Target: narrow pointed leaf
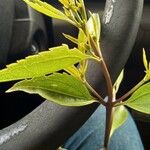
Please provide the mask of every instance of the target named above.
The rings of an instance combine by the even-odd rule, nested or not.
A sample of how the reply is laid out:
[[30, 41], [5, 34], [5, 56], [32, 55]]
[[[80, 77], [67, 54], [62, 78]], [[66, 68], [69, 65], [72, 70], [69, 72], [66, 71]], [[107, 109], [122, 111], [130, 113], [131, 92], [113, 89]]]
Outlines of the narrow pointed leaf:
[[84, 43], [84, 45], [87, 41], [87, 37], [82, 29], [79, 29], [78, 40], [79, 43]]
[[85, 34], [82, 29], [79, 29], [78, 40], [78, 49], [83, 52], [85, 53], [86, 49], [87, 40], [88, 40], [86, 35]]
[[99, 42], [101, 29], [100, 23], [99, 14], [95, 13], [90, 13], [90, 17], [86, 25], [90, 35], [91, 35], [91, 36], [96, 38], [97, 42]]
[[150, 63], [148, 61], [146, 57], [146, 52], [144, 48], [143, 49], [143, 62], [145, 69], [145, 73], [146, 73], [145, 77], [145, 81], [148, 81], [150, 78]]
[[150, 83], [148, 83], [142, 86], [134, 93], [133, 94], [128, 100], [123, 103], [123, 104], [128, 106], [129, 107], [138, 111], [141, 112], [145, 113], [150, 114]]
[[63, 13], [62, 12], [51, 5], [45, 2], [43, 2], [40, 0], [22, 0], [25, 2], [31, 7], [37, 11], [46, 15], [50, 17], [51, 17], [63, 20], [68, 20], [68, 17]]
[[95, 31], [97, 40], [99, 43], [101, 29], [101, 26], [99, 14], [95, 13], [92, 15]]
[[75, 44], [78, 44], [78, 39], [77, 39], [72, 36], [67, 34], [63, 34], [65, 38], [69, 40]]
[[35, 78], [28, 80], [24, 80], [15, 84], [12, 88], [7, 91], [7, 92], [18, 91], [23, 91], [28, 93], [37, 94], [38, 94], [48, 100], [52, 101], [61, 105], [70, 106], [78, 106], [87, 105], [92, 103], [95, 102], [94, 98], [91, 96], [88, 90], [84, 84], [81, 81], [70, 75], [64, 74], [59, 74], [58, 73], [48, 76], [41, 77]]
[[58, 0], [63, 6], [64, 4], [64, 7], [69, 8], [69, 0]]
[[69, 74], [78, 78], [81, 78], [81, 75], [78, 69], [73, 65], [74, 66], [71, 66], [65, 69], [64, 70], [69, 73]]
[[120, 74], [113, 86], [113, 87], [115, 91], [115, 93], [117, 93], [119, 89], [119, 88], [124, 76], [124, 69], [123, 69]]
[[117, 108], [116, 106], [113, 116], [113, 122], [111, 131], [110, 136], [111, 137], [114, 132], [120, 127], [124, 124], [128, 117], [128, 113], [125, 107], [123, 106], [118, 106]]
[[147, 61], [145, 49], [143, 49], [143, 63], [146, 70], [147, 72], [148, 68], [148, 61]]
[[25, 59], [17, 61], [17, 63], [14, 63], [7, 66], [8, 67], [0, 71], [0, 82], [2, 82], [14, 80], [18, 80], [28, 78], [38, 77], [41, 76], [58, 71], [59, 70], [70, 67], [70, 66], [83, 60], [92, 57], [82, 53], [77, 49], [69, 49], [68, 46], [65, 45], [57, 47], [53, 48], [52, 47], [49, 51], [45, 51], [33, 56], [30, 56]]

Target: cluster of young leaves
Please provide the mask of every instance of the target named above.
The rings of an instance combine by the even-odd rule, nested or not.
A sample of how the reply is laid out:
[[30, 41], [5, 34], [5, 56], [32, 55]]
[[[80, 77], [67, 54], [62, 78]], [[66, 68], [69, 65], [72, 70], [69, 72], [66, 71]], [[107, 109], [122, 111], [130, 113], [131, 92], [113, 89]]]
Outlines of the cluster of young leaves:
[[53, 6], [47, 3], [40, 0], [22, 0], [25, 2], [34, 9], [50, 17], [58, 19], [65, 21], [66, 21], [77, 27], [81, 27], [83, 23], [84, 24], [87, 20], [87, 17], [85, 12], [85, 8], [83, 0], [58, 0], [63, 6], [63, 10], [65, 11], [61, 11]]
[[[15, 80], [19, 81], [10, 89], [6, 92], [19, 91], [23, 91], [29, 93], [35, 94], [35, 93], [40, 95], [48, 100], [55, 102], [62, 105], [69, 106], [81, 106], [90, 104], [96, 102], [96, 98], [92, 96], [90, 91], [85, 84], [85, 74], [89, 58], [98, 61], [100, 61], [96, 55], [91, 51], [89, 42], [89, 36], [93, 37], [99, 41], [100, 29], [99, 16], [91, 13], [90, 20], [87, 17], [83, 0], [59, 0], [63, 7], [63, 11], [61, 11], [49, 4], [40, 0], [22, 0], [33, 8], [38, 11], [44, 14], [56, 19], [60, 19], [68, 22], [75, 26], [79, 29], [79, 33], [77, 38], [64, 34], [66, 38], [77, 44], [77, 48], [70, 49], [65, 43], [60, 46], [51, 48], [47, 51], [41, 52], [38, 54], [33, 56], [29, 56], [26, 58], [6, 66], [6, 68], [0, 71], [0, 82], [12, 81]], [[62, 74], [57, 72], [61, 70], [65, 70]], [[87, 28], [89, 28], [93, 31], [88, 32]], [[78, 68], [74, 65], [78, 63]], [[89, 54], [85, 53], [89, 50]]]

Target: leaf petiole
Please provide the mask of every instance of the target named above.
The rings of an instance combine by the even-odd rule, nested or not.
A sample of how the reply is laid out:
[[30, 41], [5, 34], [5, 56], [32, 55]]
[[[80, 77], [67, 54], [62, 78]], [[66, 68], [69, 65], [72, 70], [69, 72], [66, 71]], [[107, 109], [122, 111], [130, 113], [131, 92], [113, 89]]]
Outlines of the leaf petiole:
[[98, 94], [95, 90], [86, 80], [85, 78], [84, 82], [86, 86], [93, 94], [93, 95], [97, 97], [99, 102], [103, 105], [106, 106], [106, 102], [104, 100], [100, 95], [101, 94]]
[[129, 91], [121, 97], [114, 102], [113, 103], [114, 107], [115, 106], [121, 105], [119, 103], [123, 101], [126, 101], [126, 98], [132, 94], [134, 92], [147, 81], [144, 79], [145, 77], [140, 81], [140, 82]]

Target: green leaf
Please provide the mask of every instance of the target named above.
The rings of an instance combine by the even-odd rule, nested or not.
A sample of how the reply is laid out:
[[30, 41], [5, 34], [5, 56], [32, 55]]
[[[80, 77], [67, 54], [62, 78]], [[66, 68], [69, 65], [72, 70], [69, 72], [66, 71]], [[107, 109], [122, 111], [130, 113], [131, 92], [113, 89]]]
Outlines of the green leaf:
[[40, 0], [22, 0], [29, 5], [31, 7], [37, 11], [46, 15], [53, 18], [64, 20], [69, 20], [67, 16], [59, 10], [54, 7], [51, 5], [45, 2], [43, 2]]
[[80, 7], [80, 13], [82, 17], [83, 21], [84, 19], [86, 23], [87, 21], [87, 15], [85, 6], [84, 1], [85, 0], [79, 0], [78, 7]]
[[69, 0], [58, 0], [63, 6], [64, 4], [64, 7], [69, 8]]
[[117, 93], [119, 89], [119, 88], [124, 76], [124, 69], [123, 69], [115, 82], [113, 86], [114, 92]]
[[147, 61], [145, 49], [143, 49], [143, 63], [146, 70], [147, 72], [148, 68], [148, 61]]
[[77, 39], [70, 35], [66, 34], [63, 33], [64, 37], [69, 40], [75, 44], [79, 45], [78, 44], [78, 39]]
[[150, 78], [150, 61], [149, 63], [146, 57], [146, 53], [144, 48], [143, 50], [143, 63], [145, 68], [145, 72], [146, 74], [144, 78], [145, 81], [148, 81]]
[[83, 52], [85, 52], [86, 48], [87, 41], [88, 41], [87, 37], [82, 29], [79, 29], [78, 40], [78, 49]]
[[77, 49], [69, 49], [67, 45], [62, 45], [62, 46], [51, 48], [50, 51], [45, 51], [33, 56], [30, 56], [25, 59], [17, 61], [17, 63], [14, 63], [7, 66], [8, 67], [0, 71], [0, 82], [2, 82], [14, 80], [18, 80], [28, 78], [38, 77], [41, 76], [58, 71], [59, 70], [70, 67], [70, 66], [83, 60], [89, 58], [91, 58], [91, 56], [82, 53]]
[[81, 79], [81, 74], [77, 68], [73, 65], [74, 66], [69, 67], [65, 69], [64, 70], [69, 73], [69, 74], [78, 78]]
[[81, 106], [90, 104], [96, 101], [90, 94], [88, 90], [84, 84], [81, 81], [70, 75], [64, 74], [59, 74], [58, 73], [48, 76], [41, 77], [35, 78], [28, 80], [24, 80], [15, 84], [12, 88], [7, 91], [7, 92], [18, 91], [22, 91], [33, 94], [38, 94], [48, 100], [52, 101], [61, 105], [70, 106]]
[[131, 97], [126, 101], [123, 104], [127, 106], [140, 112], [147, 113], [145, 114], [150, 114], [150, 83], [148, 83], [140, 87], [137, 91], [133, 93]]
[[75, 38], [70, 35], [66, 34], [63, 34], [65, 38], [69, 40], [75, 44], [79, 45], [78, 46], [78, 48], [80, 51], [85, 53], [85, 48], [87, 51], [89, 47], [87, 45], [87, 40], [88, 40], [86, 35], [85, 34], [82, 29], [79, 29], [78, 39]]
[[78, 40], [79, 43], [84, 43], [84, 45], [87, 41], [87, 37], [82, 29], [79, 29]]
[[90, 35], [93, 37], [95, 37], [97, 42], [99, 42], [100, 36], [101, 28], [100, 24], [101, 26], [100, 21], [99, 14], [95, 13], [90, 13], [90, 17], [86, 25], [87, 26], [87, 30], [88, 30]]
[[119, 106], [115, 108], [113, 116], [113, 120], [112, 127], [110, 135], [110, 138], [115, 131], [117, 129], [124, 124], [128, 117], [128, 112], [124, 106]]

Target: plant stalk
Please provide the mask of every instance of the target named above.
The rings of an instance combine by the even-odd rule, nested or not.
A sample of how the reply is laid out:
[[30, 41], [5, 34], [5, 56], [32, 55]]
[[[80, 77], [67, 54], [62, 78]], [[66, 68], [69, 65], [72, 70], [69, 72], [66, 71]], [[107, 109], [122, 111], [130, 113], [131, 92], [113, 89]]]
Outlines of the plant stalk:
[[104, 148], [107, 150], [108, 149], [108, 145], [111, 131], [113, 119], [113, 108], [112, 103], [110, 106], [110, 104], [106, 106], [106, 120], [105, 133], [104, 144]]
[[93, 89], [89, 83], [85, 80], [85, 83], [88, 88], [94, 95], [95, 96], [97, 97], [99, 102], [103, 105], [106, 106], [106, 103], [102, 97]]
[[106, 119], [105, 134], [104, 144], [104, 148], [107, 150], [108, 146], [109, 139], [112, 126], [113, 116], [113, 87], [110, 75], [105, 62], [101, 52], [101, 50], [98, 44], [94, 41], [92, 37], [90, 37], [90, 42], [93, 49], [95, 53], [95, 55], [96, 55], [101, 59], [100, 63], [104, 77], [106, 81], [107, 86], [108, 98], [108, 102], [106, 104]]
[[105, 77], [106, 82], [107, 86], [107, 90], [109, 99], [108, 101], [113, 99], [113, 93], [112, 89], [113, 89], [112, 83], [109, 72], [108, 71], [108, 70], [103, 58], [102, 57], [101, 65], [104, 77]]
[[142, 80], [135, 86], [129, 91], [121, 97], [114, 102], [113, 101], [113, 105], [115, 105], [120, 102], [123, 101], [125, 101], [128, 96], [129, 96], [134, 92], [142, 85], [146, 82], [144, 79]]
[[84, 0], [80, 0], [82, 5], [83, 17], [83, 19], [85, 19], [87, 23], [87, 16], [87, 15], [85, 7]]
[[110, 75], [105, 62], [101, 52], [101, 49], [100, 48], [93, 39], [94, 38], [90, 37], [90, 42], [93, 49], [95, 53], [95, 55], [96, 55], [101, 59], [100, 63], [102, 70], [104, 76], [106, 81], [108, 93], [109, 100], [112, 101], [113, 97], [113, 87]]

